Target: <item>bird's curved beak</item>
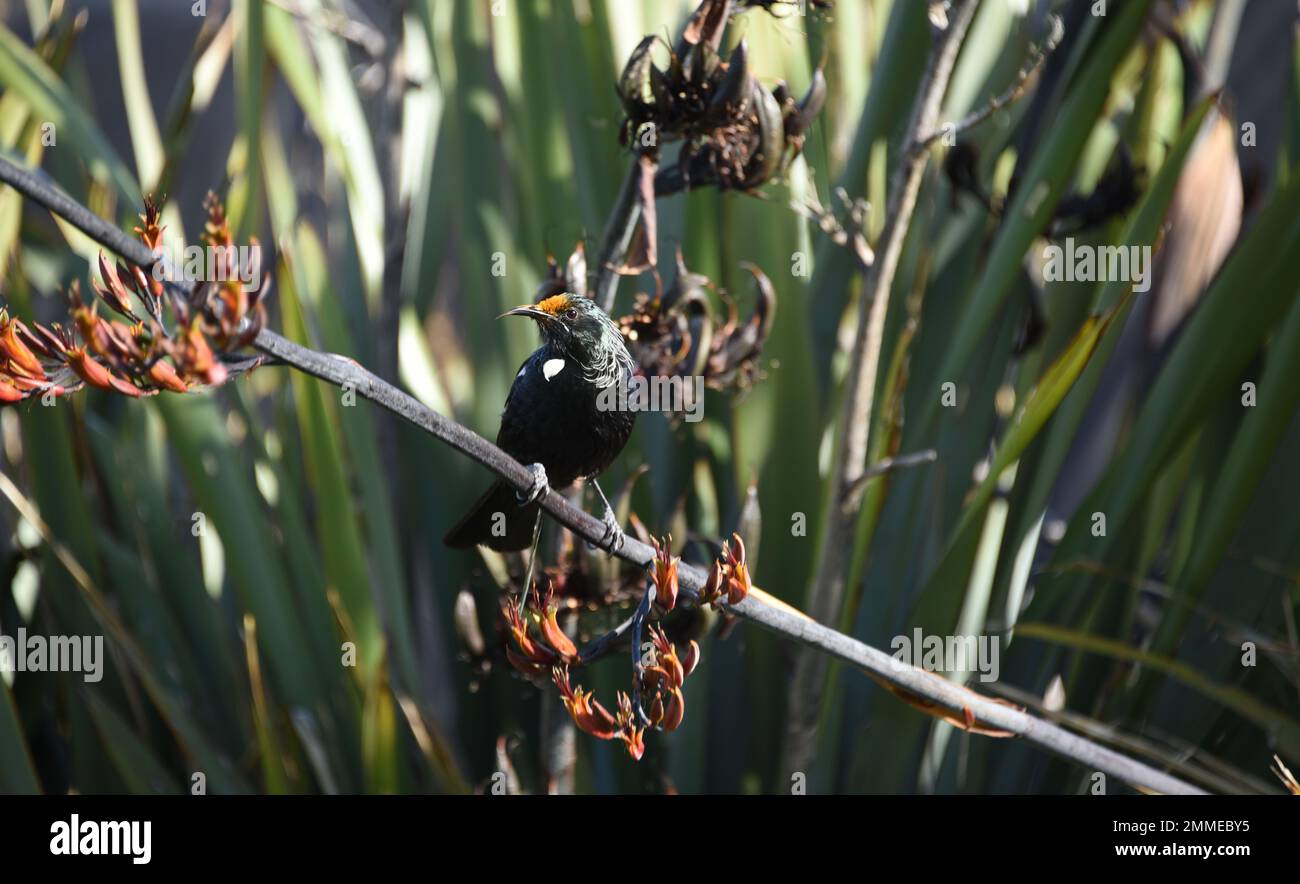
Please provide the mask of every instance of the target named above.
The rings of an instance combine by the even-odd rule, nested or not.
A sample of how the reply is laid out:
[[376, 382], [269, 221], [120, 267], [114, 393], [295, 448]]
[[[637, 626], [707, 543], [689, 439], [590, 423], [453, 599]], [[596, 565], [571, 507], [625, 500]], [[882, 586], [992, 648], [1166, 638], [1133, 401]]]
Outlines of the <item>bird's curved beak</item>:
[[539, 320], [551, 320], [555, 318], [552, 315], [542, 310], [531, 304], [525, 304], [514, 308], [498, 316], [498, 319], [510, 316], [527, 316]]

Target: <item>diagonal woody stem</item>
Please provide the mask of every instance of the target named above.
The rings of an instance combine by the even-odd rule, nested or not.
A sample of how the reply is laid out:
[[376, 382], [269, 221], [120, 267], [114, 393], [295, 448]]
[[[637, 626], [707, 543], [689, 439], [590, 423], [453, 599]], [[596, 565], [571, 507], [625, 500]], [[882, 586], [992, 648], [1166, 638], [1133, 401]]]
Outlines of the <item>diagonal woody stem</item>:
[[608, 314], [612, 309], [620, 277], [617, 269], [626, 253], [640, 215], [640, 207], [638, 201], [639, 166], [637, 160], [633, 159], [626, 173], [614, 208], [607, 222], [597, 264], [597, 275], [594, 291], [594, 299]]
[[[935, 36], [928, 64], [903, 140], [901, 158], [890, 187], [884, 225], [872, 264], [866, 269], [859, 310], [859, 318], [845, 386], [830, 488], [829, 509], [822, 533], [808, 605], [812, 617], [821, 622], [836, 622], [843, 602], [858, 520], [858, 507], [853, 506], [853, 490], [864, 475], [885, 320], [890, 294], [926, 166], [927, 152], [916, 147], [922, 134], [934, 130], [962, 42], [978, 7], [978, 0], [956, 0], [949, 12], [949, 25]], [[826, 659], [805, 648], [797, 654], [788, 694], [788, 716], [783, 752], [784, 771], [808, 771], [816, 753], [816, 736], [827, 672]]]
[[[921, 669], [900, 663], [894, 657], [815, 621], [756, 587], [746, 599], [727, 608], [731, 613], [754, 622], [804, 647], [835, 657], [902, 691], [987, 727], [1004, 730], [1054, 754], [1146, 790], [1164, 793], [1191, 794], [1203, 791], [1190, 784], [1015, 707], [1007, 706]], [[534, 479], [527, 468], [475, 432], [436, 412], [352, 360], [306, 348], [266, 329], [257, 335], [254, 348], [282, 363], [370, 400], [480, 464], [524, 492]], [[42, 174], [19, 168], [0, 156], [0, 180], [78, 228], [106, 248], [150, 272], [157, 260], [148, 248], [54, 188]], [[577, 535], [599, 546], [606, 534], [604, 522], [569, 503], [562, 495], [549, 488], [539, 502], [542, 509]], [[654, 560], [654, 549], [629, 535], [615, 556], [643, 568]], [[708, 578], [705, 570], [682, 563], [678, 572], [680, 588], [689, 596], [697, 596]]]

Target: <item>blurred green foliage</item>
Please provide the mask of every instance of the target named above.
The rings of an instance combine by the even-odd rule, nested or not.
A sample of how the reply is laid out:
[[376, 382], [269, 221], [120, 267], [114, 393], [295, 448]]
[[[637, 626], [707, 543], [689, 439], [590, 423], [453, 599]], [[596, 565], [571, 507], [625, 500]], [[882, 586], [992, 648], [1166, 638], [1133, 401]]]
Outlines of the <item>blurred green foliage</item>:
[[[1036, 708], [1058, 677], [1069, 725], [1213, 790], [1278, 791], [1267, 770], [1272, 752], [1300, 765], [1300, 647], [1297, 643], [1300, 317], [1294, 256], [1300, 252], [1300, 78], [1289, 83], [1281, 143], [1238, 243], [1167, 347], [1125, 364], [1119, 338], [1142, 297], [1118, 283], [1035, 282], [1032, 262], [1057, 203], [1096, 184], [1123, 141], [1144, 168], [1137, 205], [1078, 238], [1083, 242], [1160, 246], [1178, 205], [1174, 192], [1215, 126], [1237, 128], [1205, 102], [1187, 104], [1174, 47], [1141, 29], [1151, 3], [1129, 0], [1082, 28], [1044, 106], [1047, 122], [1036, 141], [1020, 143], [1028, 97], [971, 130], [982, 179], [1003, 196], [1013, 164], [1022, 176], [1003, 220], [951, 192], [936, 145], [889, 306], [876, 415], [841, 415], [837, 407], [861, 280], [852, 258], [790, 204], [836, 206], [835, 187], [870, 201], [866, 232], [875, 236], [930, 40], [925, 3], [842, 0], [831, 15], [746, 11], [731, 27], [766, 84], [782, 77], [798, 95], [823, 63], [831, 100], [785, 180], [754, 196], [701, 190], [659, 202], [659, 254], [669, 278], [674, 251], [747, 306], [749, 260], [773, 278], [780, 304], [758, 384], [739, 396], [710, 392], [703, 422], [675, 427], [647, 415], [604, 487], [621, 488], [644, 463], [629, 505], [654, 534], [748, 534], [757, 584], [803, 606], [827, 503], [825, 479], [837, 421], [872, 420], [872, 457], [935, 447], [937, 462], [873, 482], [863, 499], [853, 577], [839, 625], [880, 648], [915, 627], [1008, 636], [997, 691]], [[215, 392], [129, 401], [88, 392], [48, 409], [35, 402], [2, 412], [4, 469], [40, 513], [40, 526], [6, 506], [0, 519], [0, 631], [107, 635], [107, 677], [91, 685], [75, 673], [7, 676], [0, 692], [0, 791], [178, 792], [201, 772], [212, 792], [465, 791], [489, 786], [503, 737], [526, 788], [538, 789], [539, 692], [497, 665], [486, 675], [468, 662], [452, 622], [457, 593], [469, 586], [491, 645], [500, 564], [443, 548], [438, 540], [488, 480], [483, 472], [429, 438], [308, 377], [266, 367]], [[46, 171], [71, 195], [129, 227], [145, 192], [176, 186], [222, 193], [238, 231], [276, 246], [274, 323], [287, 337], [391, 371], [425, 403], [491, 437], [514, 371], [535, 344], [530, 328], [494, 317], [533, 295], [551, 252], [563, 258], [582, 240], [592, 261], [627, 166], [614, 83], [628, 53], [645, 34], [674, 35], [692, 8], [683, 0], [411, 0], [404, 15], [371, 22], [382, 41], [400, 40], [405, 90], [393, 104], [381, 88], [388, 58], [366, 32], [348, 28], [339, 0], [239, 1], [183, 24], [194, 49], [180, 69], [154, 61], [154, 3], [89, 3], [90, 27], [113, 32], [116, 71], [90, 69], [75, 9], [27, 0], [0, 30], [0, 148]], [[578, 738], [578, 791], [780, 792], [790, 787], [780, 756], [791, 645], [742, 623], [724, 640], [710, 633], [679, 732], [654, 739], [639, 767], [615, 745]], [[1022, 746], [954, 732], [848, 672], [832, 670], [822, 712], [812, 791], [1083, 791], [1090, 773]], [[61, 287], [86, 275], [97, 246], [0, 189], [0, 284], [11, 311], [41, 319], [58, 313]], [[944, 113], [956, 120], [1012, 85], [1043, 23], [985, 1], [964, 47]], [[1054, 488], [1077, 467], [1071, 447], [1118, 371], [1139, 387], [1060, 536], [1040, 547]], [[1033, 289], [1045, 312], [1046, 335], [1023, 353], [1013, 345]], [[201, 214], [178, 199], [166, 207], [169, 242], [196, 237]], [[1083, 328], [1099, 335], [1065, 382], [1049, 372]], [[1182, 20], [1194, 45], [1205, 45], [1213, 4], [1199, 3]], [[627, 675], [625, 661], [607, 662], [590, 685], [608, 697]], [[615, 315], [654, 282], [623, 280]], [[103, 90], [120, 82], [124, 122], [106, 111]], [[215, 142], [192, 136], [222, 106]], [[959, 390], [958, 408], [941, 406], [944, 382]], [[1017, 421], [997, 398], [1032, 407]], [[1258, 648], [1256, 666], [1242, 666], [1243, 642]], [[1242, 406], [1244, 382], [1256, 384], [1258, 402]], [[1217, 174], [1236, 175], [1230, 150]]]

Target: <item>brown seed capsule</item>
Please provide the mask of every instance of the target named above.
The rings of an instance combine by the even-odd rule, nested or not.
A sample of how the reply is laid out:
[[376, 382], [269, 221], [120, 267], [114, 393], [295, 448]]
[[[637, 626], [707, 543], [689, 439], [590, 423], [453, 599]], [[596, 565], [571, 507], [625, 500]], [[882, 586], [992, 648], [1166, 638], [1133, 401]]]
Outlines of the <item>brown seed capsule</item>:
[[743, 116], [749, 107], [753, 88], [748, 71], [747, 42], [742, 39], [732, 52], [726, 71], [710, 102], [707, 116], [710, 121], [718, 125]]
[[654, 97], [650, 87], [651, 71], [654, 67], [650, 52], [657, 38], [652, 35], [643, 39], [631, 53], [620, 77], [618, 92], [629, 114], [637, 108], [653, 102]]
[[720, 60], [716, 50], [708, 42], [693, 45], [687, 53], [683, 63], [684, 72], [689, 83], [698, 89], [704, 86], [718, 69]]
[[766, 88], [754, 81], [752, 91], [754, 106], [759, 126], [759, 146], [747, 169], [745, 189], [753, 189], [767, 182], [780, 168], [785, 150], [785, 131], [780, 107], [775, 98]]
[[457, 632], [465, 646], [474, 657], [481, 657], [485, 653], [486, 645], [478, 621], [476, 605], [473, 595], [469, 591], [462, 589], [457, 596], [454, 607], [454, 621]]
[[819, 68], [814, 71], [812, 80], [806, 93], [798, 103], [796, 113], [786, 119], [785, 130], [788, 137], [801, 137], [808, 131], [823, 108], [827, 98], [827, 83], [823, 71]]

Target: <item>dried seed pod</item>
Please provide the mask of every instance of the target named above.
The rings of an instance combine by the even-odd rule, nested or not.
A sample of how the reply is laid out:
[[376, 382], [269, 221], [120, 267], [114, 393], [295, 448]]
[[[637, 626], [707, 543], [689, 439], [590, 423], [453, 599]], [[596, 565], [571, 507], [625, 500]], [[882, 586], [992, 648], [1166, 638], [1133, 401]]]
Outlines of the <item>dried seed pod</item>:
[[804, 96], [797, 104], [795, 113], [786, 117], [785, 131], [788, 138], [800, 138], [806, 134], [823, 108], [827, 98], [827, 82], [820, 67], [814, 71], [812, 80]]
[[486, 651], [486, 643], [479, 625], [476, 604], [473, 594], [463, 589], [458, 593], [454, 606], [454, 623], [458, 635], [471, 655], [475, 657], [482, 657]]
[[563, 267], [553, 255], [547, 255], [547, 270], [534, 295], [534, 302], [538, 303], [547, 298], [558, 294], [569, 293], [587, 296], [587, 267], [584, 244], [579, 240]]
[[702, 0], [683, 30], [681, 43], [689, 45], [704, 43], [709, 45], [715, 52], [720, 48], [725, 28], [732, 11], [732, 0]]
[[651, 50], [657, 38], [653, 36], [646, 36], [631, 53], [620, 77], [618, 91], [626, 110], [630, 115], [655, 101], [651, 87], [651, 72], [654, 67], [651, 55]]
[[[720, 54], [724, 31], [737, 5], [733, 0], [701, 0], [671, 54], [666, 72], [649, 63], [650, 36], [640, 43], [625, 65], [617, 90], [624, 104], [625, 118], [619, 133], [620, 142], [645, 156], [657, 157], [660, 145], [683, 140], [676, 164], [657, 171], [654, 186], [658, 196], [702, 186], [753, 191], [775, 177], [802, 148], [803, 135], [825, 102], [825, 78], [818, 70], [805, 97], [797, 103], [783, 82], [771, 92], [760, 85], [750, 69], [749, 46], [742, 38], [724, 63]], [[629, 268], [643, 265], [629, 262]]]
[[675, 254], [676, 262], [676, 270], [673, 280], [661, 298], [661, 310], [667, 310], [672, 308], [680, 302], [686, 302], [702, 292], [709, 284], [708, 276], [690, 270], [685, 263], [682, 251], [679, 244]]
[[689, 346], [682, 360], [680, 372], [684, 377], [705, 376], [713, 344], [714, 322], [706, 309], [696, 311], [693, 315], [684, 319], [686, 327], [684, 335]]
[[748, 109], [753, 88], [748, 70], [748, 57], [747, 42], [742, 39], [732, 52], [726, 70], [718, 87], [711, 98], [707, 114], [708, 119], [719, 124], [743, 116]]
[[758, 122], [759, 136], [758, 149], [751, 158], [745, 181], [745, 189], [753, 189], [767, 182], [780, 168], [785, 150], [784, 123], [780, 107], [772, 93], [755, 81], [752, 90], [755, 114]]
[[758, 361], [773, 325], [776, 306], [776, 294], [769, 278], [755, 265], [746, 262], [741, 265], [754, 276], [757, 297], [753, 314], [742, 326], [734, 316], [718, 334], [718, 341], [710, 358], [706, 375], [714, 388], [725, 388], [732, 385], [747, 386], [759, 372]]
[[652, 99], [654, 110], [657, 115], [663, 115], [670, 112], [674, 104], [673, 89], [671, 82], [667, 74], [656, 66], [652, 65], [650, 72], [650, 83]]
[[587, 264], [585, 256], [585, 247], [580, 240], [576, 245], [566, 265], [564, 276], [568, 292], [585, 296], [587, 295]]
[[698, 90], [703, 88], [718, 69], [720, 61], [717, 51], [708, 43], [701, 43], [693, 46], [688, 51], [683, 62], [683, 69], [687, 82]]
[[772, 94], [782, 108], [784, 113], [788, 113], [789, 106], [793, 105], [794, 99], [785, 80], [781, 79], [772, 87]]

